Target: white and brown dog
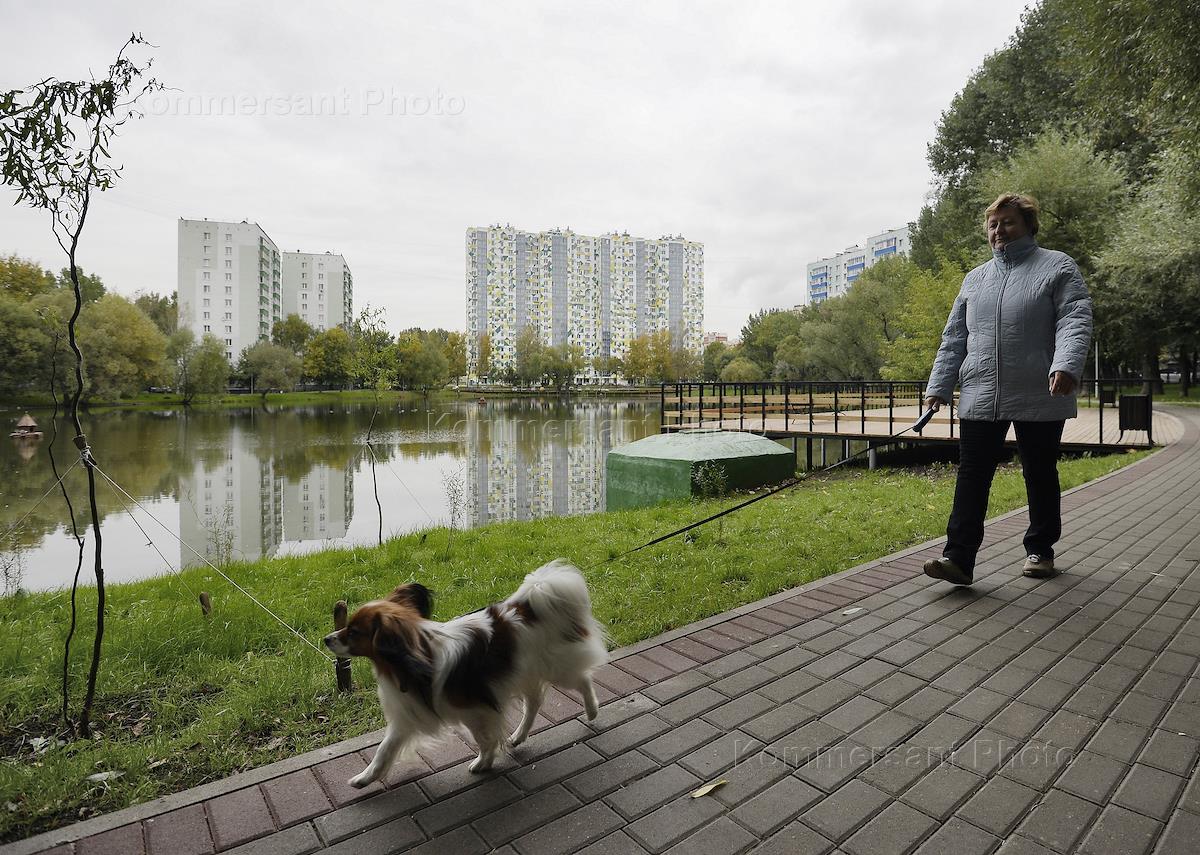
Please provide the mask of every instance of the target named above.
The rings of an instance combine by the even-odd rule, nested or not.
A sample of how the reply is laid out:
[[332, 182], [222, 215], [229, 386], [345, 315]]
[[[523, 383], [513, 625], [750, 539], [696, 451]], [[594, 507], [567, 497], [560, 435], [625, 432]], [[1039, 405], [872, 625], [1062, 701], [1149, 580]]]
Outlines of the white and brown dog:
[[557, 560], [529, 573], [517, 591], [504, 601], [442, 624], [431, 619], [432, 597], [426, 588], [416, 583], [399, 586], [386, 599], [367, 603], [356, 610], [345, 628], [326, 636], [324, 642], [336, 656], [364, 656], [371, 660], [387, 725], [385, 736], [369, 766], [349, 783], [361, 788], [381, 778], [403, 750], [423, 738], [436, 737], [446, 726], [463, 725], [471, 732], [480, 753], [470, 768], [472, 772], [488, 771], [504, 743], [504, 710], [513, 699], [523, 700], [523, 718], [508, 742], [517, 746], [527, 737], [541, 704], [548, 684], [581, 693], [588, 719], [596, 717], [598, 705], [589, 673], [607, 661], [606, 633], [592, 615], [588, 590], [579, 569]]

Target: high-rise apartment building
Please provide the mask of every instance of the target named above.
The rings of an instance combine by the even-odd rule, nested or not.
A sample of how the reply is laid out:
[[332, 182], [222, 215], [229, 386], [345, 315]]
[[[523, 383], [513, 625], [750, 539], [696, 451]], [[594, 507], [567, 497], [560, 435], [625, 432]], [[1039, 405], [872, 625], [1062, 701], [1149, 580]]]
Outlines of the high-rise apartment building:
[[904, 227], [886, 231], [870, 237], [862, 244], [850, 247], [835, 256], [807, 264], [807, 303], [821, 303], [826, 299], [844, 294], [863, 271], [881, 259], [897, 255], [907, 255], [909, 251], [909, 227]]
[[227, 359], [236, 360], [244, 348], [270, 335], [274, 323], [282, 318], [282, 270], [280, 253], [275, 243], [258, 224], [246, 222], [236, 223], [208, 220], [191, 220], [180, 218], [178, 225], [178, 296], [179, 326], [192, 328], [198, 340], [209, 332], [225, 344]]
[[329, 252], [321, 253], [289, 252], [283, 252], [283, 315], [296, 314], [319, 331], [349, 324], [353, 319], [353, 279], [349, 268], [343, 256]]
[[487, 333], [490, 345], [489, 374], [497, 374], [514, 365], [517, 336], [531, 326], [545, 346], [579, 345], [588, 364], [582, 376], [592, 380], [610, 379], [610, 373], [592, 367], [608, 359], [624, 357], [633, 338], [668, 329], [673, 345], [699, 353], [703, 331], [703, 244], [670, 235], [653, 241], [616, 232], [596, 237], [577, 234], [568, 229], [533, 232], [500, 225], [466, 230], [467, 337], [469, 374], [477, 375], [480, 337]]

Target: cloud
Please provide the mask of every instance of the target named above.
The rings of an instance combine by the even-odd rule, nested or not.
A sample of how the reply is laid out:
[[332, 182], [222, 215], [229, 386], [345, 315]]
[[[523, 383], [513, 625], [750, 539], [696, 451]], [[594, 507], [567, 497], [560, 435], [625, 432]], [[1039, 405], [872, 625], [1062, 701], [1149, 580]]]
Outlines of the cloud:
[[[14, 85], [52, 74], [68, 78], [105, 66], [128, 32], [141, 31], [157, 45], [155, 73], [175, 89], [124, 133], [113, 153], [127, 165], [121, 185], [98, 200], [81, 259], [119, 291], [174, 289], [177, 217], [258, 221], [283, 249], [342, 252], [356, 275], [356, 305], [383, 306], [393, 329], [415, 325], [461, 328], [464, 322], [464, 231], [468, 226], [507, 221], [532, 230], [567, 225], [587, 234], [616, 229], [651, 237], [676, 232], [706, 243], [707, 328], [734, 333], [757, 308], [802, 302], [804, 263], [916, 217], [930, 180], [923, 156], [940, 112], [987, 53], [1003, 45], [1018, 23], [1023, 3], [965, 4], [943, 0], [898, 5], [875, 0], [846, 4], [589, 3], [423, 4], [212, 3], [186, 8], [147, 3], [81, 4], [67, 11], [6, 2], [6, 51], [0, 59], [0, 78]], [[63, 265], [40, 213], [0, 205], [0, 252], [16, 252], [56, 269]]]

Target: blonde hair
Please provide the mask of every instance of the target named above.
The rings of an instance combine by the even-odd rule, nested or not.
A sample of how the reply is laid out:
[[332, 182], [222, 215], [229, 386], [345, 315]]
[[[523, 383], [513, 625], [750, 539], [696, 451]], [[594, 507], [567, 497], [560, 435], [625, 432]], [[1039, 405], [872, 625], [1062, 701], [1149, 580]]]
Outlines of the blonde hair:
[[1001, 208], [1006, 207], [1012, 207], [1020, 213], [1031, 235], [1037, 235], [1039, 228], [1039, 206], [1037, 200], [1030, 195], [1014, 193], [1003, 193], [984, 211], [984, 222], [986, 227], [987, 220]]

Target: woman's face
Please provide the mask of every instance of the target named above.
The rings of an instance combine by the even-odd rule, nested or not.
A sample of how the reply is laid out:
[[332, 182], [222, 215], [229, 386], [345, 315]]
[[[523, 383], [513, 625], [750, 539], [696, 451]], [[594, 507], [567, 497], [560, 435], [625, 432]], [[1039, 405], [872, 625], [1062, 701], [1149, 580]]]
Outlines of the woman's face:
[[1010, 206], [1003, 206], [987, 217], [986, 228], [989, 245], [994, 250], [1002, 250], [1010, 243], [1029, 234], [1028, 228], [1021, 214], [1017, 208]]

